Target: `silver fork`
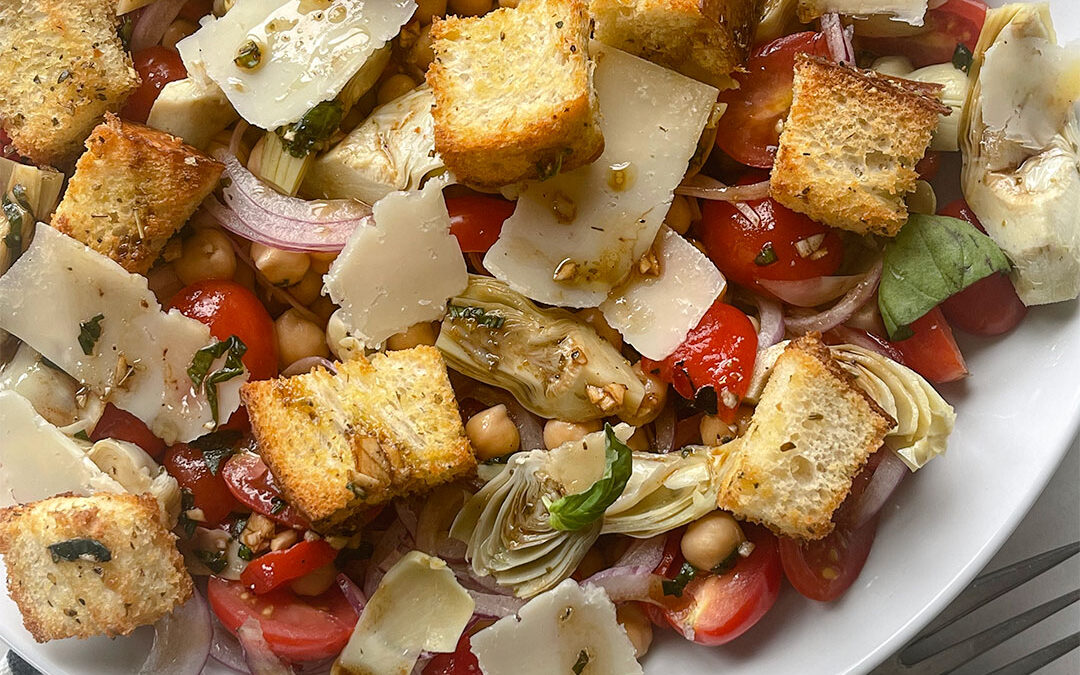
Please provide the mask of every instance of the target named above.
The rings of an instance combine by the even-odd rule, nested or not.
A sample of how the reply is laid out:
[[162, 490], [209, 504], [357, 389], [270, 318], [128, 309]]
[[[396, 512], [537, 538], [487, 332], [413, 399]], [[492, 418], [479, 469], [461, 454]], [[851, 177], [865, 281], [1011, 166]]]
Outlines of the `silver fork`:
[[[974, 634], [955, 623], [988, 603], [1059, 565], [1080, 552], [1080, 542], [1074, 542], [979, 576], [951, 605], [893, 657], [873, 671], [873, 675], [943, 675], [947, 673], [978, 672], [964, 666], [980, 655], [1074, 603], [1080, 600], [1080, 589], [1075, 589]], [[1080, 630], [1040, 648], [993, 671], [987, 675], [1024, 675], [1035, 672], [1080, 646]]]

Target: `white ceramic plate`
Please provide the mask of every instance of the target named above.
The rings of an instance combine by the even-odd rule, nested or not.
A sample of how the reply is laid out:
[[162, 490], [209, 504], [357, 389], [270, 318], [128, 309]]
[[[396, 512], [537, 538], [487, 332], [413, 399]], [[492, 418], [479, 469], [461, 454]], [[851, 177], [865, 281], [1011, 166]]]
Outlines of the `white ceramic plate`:
[[[1018, 330], [1002, 339], [959, 339], [972, 374], [964, 383], [941, 389], [959, 415], [948, 453], [908, 480], [885, 512], [870, 558], [855, 586], [838, 603], [813, 603], [786, 587], [773, 610], [753, 629], [730, 645], [718, 648], [699, 648], [669, 634], [659, 636], [645, 663], [647, 673], [737, 673], [741, 675], [832, 675], [867, 672], [907, 641], [969, 583], [1020, 522], [1064, 456], [1080, 424], [1080, 306], [1076, 301], [1032, 310]], [[63, 640], [39, 646], [23, 628], [19, 612], [6, 593], [0, 592], [0, 636], [40, 670], [53, 675], [103, 675], [136, 671], [149, 648], [151, 633], [145, 628], [124, 639]], [[1061, 41], [1080, 39], [1080, 5], [1070, 0], [1050, 0]], [[212, 662], [206, 673], [233, 673]]]

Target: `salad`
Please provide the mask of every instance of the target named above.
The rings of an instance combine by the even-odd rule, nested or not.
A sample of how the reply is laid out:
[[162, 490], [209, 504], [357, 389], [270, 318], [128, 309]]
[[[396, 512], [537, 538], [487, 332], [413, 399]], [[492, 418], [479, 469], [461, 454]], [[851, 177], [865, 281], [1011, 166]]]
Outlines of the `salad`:
[[212, 663], [256, 675], [285, 673], [630, 675], [643, 672], [654, 633], [669, 630], [702, 648], [720, 648], [755, 627], [787, 583], [812, 603], [854, 594], [883, 510], [899, 486], [946, 451], [956, 413], [935, 387], [969, 376], [953, 331], [993, 338], [1015, 329], [1032, 306], [1073, 301], [1080, 295], [1080, 50], [1058, 44], [1047, 4], [1017, 3], [990, 10], [982, 0], [727, 0], [653, 7], [628, 0], [18, 0], [0, 10], [0, 190], [0, 541], [9, 592], [36, 641], [123, 635], [152, 624], [156, 639], [140, 673], [200, 673]]

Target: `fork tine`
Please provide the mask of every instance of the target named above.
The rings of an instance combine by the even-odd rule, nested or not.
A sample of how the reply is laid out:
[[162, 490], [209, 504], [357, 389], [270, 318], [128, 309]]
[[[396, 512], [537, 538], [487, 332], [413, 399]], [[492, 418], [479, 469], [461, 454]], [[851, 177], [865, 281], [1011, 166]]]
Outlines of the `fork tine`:
[[950, 643], [948, 637], [936, 634], [910, 644], [900, 652], [899, 661], [906, 666], [911, 666], [933, 656], [947, 651], [951, 652], [949, 668], [954, 669], [1062, 609], [1080, 600], [1080, 588], [1065, 594], [982, 631], [970, 637]]
[[1076, 632], [1052, 644], [1042, 648], [1026, 656], [1016, 660], [999, 669], [993, 671], [988, 675], [1028, 675], [1035, 672], [1080, 646], [1080, 632]]
[[1080, 540], [1023, 560], [995, 571], [983, 574], [958, 596], [950, 606], [913, 639], [913, 643], [923, 639], [949, 625], [994, 599], [1069, 559], [1080, 551]]

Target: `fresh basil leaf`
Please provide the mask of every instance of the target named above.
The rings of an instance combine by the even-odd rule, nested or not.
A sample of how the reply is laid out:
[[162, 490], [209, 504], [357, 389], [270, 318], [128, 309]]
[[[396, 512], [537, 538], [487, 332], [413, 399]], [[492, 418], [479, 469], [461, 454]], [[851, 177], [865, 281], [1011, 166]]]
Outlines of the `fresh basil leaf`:
[[562, 497], [548, 506], [550, 527], [557, 530], [572, 531], [580, 530], [602, 517], [605, 511], [623, 492], [632, 472], [632, 454], [630, 449], [616, 437], [610, 424], [605, 424], [605, 470], [601, 478], [583, 492]]
[[242, 433], [236, 430], [230, 430], [226, 429], [207, 434], [193, 441], [188, 445], [202, 452], [204, 461], [211, 474], [217, 476], [224, 462], [235, 453], [235, 446], [242, 436]]
[[81, 323], [78, 341], [84, 354], [88, 356], [93, 354], [94, 348], [102, 333], [101, 322], [104, 318], [103, 314], [98, 314], [90, 319]]
[[322, 101], [305, 113], [297, 122], [280, 127], [277, 132], [286, 151], [295, 158], [302, 158], [319, 149], [339, 127], [344, 113], [344, 107], [338, 100]]
[[955, 68], [965, 73], [969, 73], [973, 60], [973, 54], [969, 48], [963, 43], [958, 43], [954, 51], [951, 61]]
[[[242, 357], [248, 348], [237, 336], [232, 335], [228, 339], [203, 348], [197, 351], [187, 371], [190, 379], [195, 385], [197, 390], [204, 389], [216, 425], [219, 421], [217, 384], [242, 375], [244, 371]], [[224, 355], [226, 357], [223, 366], [216, 371], [210, 372], [213, 362]]]
[[79, 560], [98, 562], [109, 562], [112, 557], [110, 550], [98, 540], [90, 538], [76, 538], [48, 545], [47, 547], [50, 552], [53, 562], [67, 561], [72, 562]]
[[227, 558], [224, 552], [214, 552], [202, 550], [195, 551], [196, 556], [212, 573], [217, 574], [224, 570], [228, 563]]
[[250, 562], [255, 556], [254, 551], [249, 547], [245, 544], [241, 543], [238, 547], [237, 552], [237, 556], [241, 559], [245, 561]]
[[754, 260], [755, 265], [760, 266], [766, 266], [777, 262], [778, 258], [772, 243], [766, 243], [757, 255]]
[[668, 596], [681, 597], [686, 585], [697, 575], [697, 569], [689, 563], [684, 562], [682, 567], [674, 579], [662, 581], [662, 590], [664, 595]]
[[86, 430], [80, 430], [72, 436], [76, 439], [81, 440], [86, 442], [90, 442], [91, 440]]
[[885, 246], [882, 278], [878, 292], [879, 309], [890, 338], [896, 340], [910, 336], [909, 325], [948, 298], [991, 274], [1008, 272], [1011, 266], [1009, 260], [992, 239], [965, 221], [945, 216], [912, 214], [897, 236]]
[[273, 496], [271, 499], [271, 506], [270, 513], [274, 515], [278, 514], [286, 508], [287, 502], [283, 499], [277, 496]]

